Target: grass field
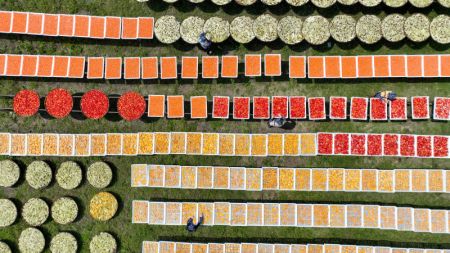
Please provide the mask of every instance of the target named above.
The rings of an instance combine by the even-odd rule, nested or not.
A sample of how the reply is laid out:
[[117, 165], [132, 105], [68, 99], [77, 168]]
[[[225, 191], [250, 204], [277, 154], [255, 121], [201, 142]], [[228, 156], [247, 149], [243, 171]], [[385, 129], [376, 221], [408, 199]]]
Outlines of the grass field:
[[[81, 252], [88, 252], [90, 238], [101, 231], [110, 231], [118, 240], [121, 252], [140, 252], [142, 240], [161, 240], [215, 242], [328, 243], [377, 245], [407, 247], [450, 248], [450, 235], [421, 233], [355, 229], [328, 229], [253, 227], [241, 228], [220, 226], [214, 227], [204, 227], [194, 234], [188, 234], [183, 227], [136, 225], [131, 223], [131, 201], [135, 199], [152, 200], [264, 202], [352, 203], [373, 204], [450, 209], [450, 194], [420, 194], [398, 193], [394, 194], [306, 192], [293, 193], [269, 191], [264, 193], [188, 190], [164, 190], [136, 188], [130, 188], [130, 165], [136, 163], [195, 165], [310, 167], [373, 168], [385, 169], [406, 168], [425, 168], [450, 169], [449, 159], [329, 157], [250, 158], [183, 156], [174, 156], [107, 157], [103, 158], [74, 158], [85, 169], [91, 163], [98, 160], [107, 161], [113, 168], [115, 177], [111, 186], [106, 189], [116, 195], [121, 203], [118, 214], [110, 222], [97, 222], [90, 218], [88, 204], [91, 197], [98, 192], [84, 180], [81, 187], [70, 191], [63, 190], [54, 181], [49, 188], [40, 191], [31, 189], [22, 177], [16, 188], [0, 190], [0, 198], [13, 198], [20, 208], [30, 197], [41, 197], [51, 202], [62, 196], [73, 196], [77, 201], [82, 210], [76, 222], [70, 225], [57, 225], [49, 219], [41, 228], [45, 232], [47, 243], [59, 231], [69, 231], [77, 235]], [[65, 87], [74, 94], [97, 88], [111, 94], [118, 94], [130, 90], [138, 91], [142, 94], [183, 94], [187, 97], [194, 95], [207, 95], [210, 99], [212, 95], [248, 96], [296, 95], [317, 96], [370, 96], [380, 90], [393, 90], [400, 96], [426, 95], [431, 96], [450, 96], [450, 82], [448, 78], [426, 80], [386, 79], [354, 80], [350, 81], [332, 80], [321, 81], [278, 79], [247, 79], [203, 81], [116, 81], [110, 81], [1, 78], [0, 83], [0, 95], [13, 94], [21, 89], [28, 88], [37, 90], [42, 96], [55, 87]], [[295, 8], [290, 7], [286, 4], [270, 8], [260, 4], [250, 7], [240, 7], [234, 4], [222, 8], [207, 2], [197, 5], [181, 0], [172, 6], [157, 0], [151, 0], [146, 4], [138, 3], [134, 0], [50, 0], [28, 1], [0, 0], [0, 10], [120, 16], [150, 16], [175, 15], [181, 19], [195, 14], [204, 18], [217, 15], [230, 20], [237, 15], [257, 15], [267, 12], [279, 17], [287, 14], [306, 16], [316, 12], [329, 17], [341, 12], [357, 16], [363, 13], [371, 13], [381, 16], [396, 11], [402, 13], [423, 12], [432, 17], [439, 13], [448, 13], [448, 9], [441, 8], [436, 4], [423, 10], [402, 8], [385, 12], [382, 7], [360, 10], [361, 6], [347, 7], [340, 6], [318, 11], [311, 5]], [[118, 121], [113, 115], [98, 121], [83, 120], [76, 114], [62, 120], [52, 120], [40, 115], [25, 119], [16, 117], [13, 113], [0, 112], [0, 128], [2, 132], [31, 132], [88, 133], [155, 131], [186, 131], [264, 133], [278, 131], [266, 128], [266, 122], [254, 121], [190, 120], [146, 120], [131, 122]], [[136, 56], [203, 55], [198, 49], [180, 42], [170, 46], [162, 45], [155, 40], [147, 41], [119, 41], [37, 37], [18, 35], [0, 35], [0, 53], [42, 54], [100, 56]], [[372, 46], [365, 46], [355, 42], [346, 45], [336, 44], [318, 47], [310, 47], [304, 42], [297, 46], [289, 47], [280, 42], [265, 44], [255, 41], [245, 46], [230, 42], [225, 46], [228, 52], [240, 55], [249, 52], [281, 52], [286, 60], [288, 55], [326, 55], [385, 54], [423, 54], [450, 53], [450, 47], [428, 42], [416, 44], [405, 42], [394, 44], [383, 41]], [[300, 121], [292, 132], [316, 132], [320, 131], [351, 132], [437, 134], [450, 135], [449, 122], [411, 121], [396, 123], [340, 122], [316, 122]], [[17, 240], [21, 231], [28, 225], [20, 218], [13, 226], [0, 230], [0, 240], [6, 241], [18, 253]], [[70, 158], [40, 157], [50, 163], [54, 172], [60, 163]], [[22, 172], [34, 158], [28, 157], [13, 157], [21, 166]], [[10, 107], [10, 100], [0, 100], [1, 107]]]

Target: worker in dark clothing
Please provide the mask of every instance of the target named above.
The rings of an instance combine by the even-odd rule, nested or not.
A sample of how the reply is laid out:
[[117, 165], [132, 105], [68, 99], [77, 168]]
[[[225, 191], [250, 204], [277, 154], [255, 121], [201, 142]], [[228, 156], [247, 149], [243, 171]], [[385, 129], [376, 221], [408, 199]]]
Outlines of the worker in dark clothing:
[[208, 55], [211, 55], [213, 53], [212, 46], [212, 42], [207, 38], [206, 33], [201, 33], [199, 37], [199, 43], [202, 49], [206, 51]]
[[281, 116], [282, 115], [278, 115], [274, 117], [269, 119], [268, 123], [268, 127], [270, 128], [274, 127], [277, 128], [281, 128], [287, 130], [293, 129], [295, 126], [296, 125], [295, 122], [286, 118]]
[[392, 101], [396, 99], [397, 95], [392, 91], [384, 91], [380, 92], [377, 92], [374, 97], [382, 100], [387, 103], [388, 101]]
[[203, 213], [199, 220], [197, 224], [194, 224], [193, 219], [192, 217], [188, 219], [186, 228], [188, 231], [189, 232], [195, 232], [198, 228], [203, 222], [204, 218]]
[[282, 128], [287, 122], [288, 121], [284, 118], [271, 118], [270, 120], [269, 118], [268, 124], [269, 128], [275, 127], [278, 128]]

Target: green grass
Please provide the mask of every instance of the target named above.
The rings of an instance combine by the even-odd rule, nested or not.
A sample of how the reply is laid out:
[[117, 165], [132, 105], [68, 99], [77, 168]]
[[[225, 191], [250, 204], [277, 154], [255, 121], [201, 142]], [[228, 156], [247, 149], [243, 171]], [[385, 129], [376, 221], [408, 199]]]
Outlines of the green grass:
[[[408, 247], [450, 248], [450, 235], [354, 229], [266, 228], [204, 227], [194, 234], [188, 234], [183, 227], [136, 225], [131, 224], [131, 201], [135, 199], [174, 201], [229, 201], [337, 203], [360, 203], [450, 209], [450, 194], [415, 194], [403, 193], [389, 194], [367, 193], [283, 192], [241, 192], [130, 188], [130, 165], [136, 163], [197, 165], [308, 167], [379, 168], [385, 169], [406, 168], [428, 168], [445, 169], [450, 167], [450, 161], [443, 159], [333, 157], [250, 158], [183, 156], [142, 156], [135, 157], [75, 158], [84, 168], [94, 161], [105, 160], [113, 166], [115, 177], [113, 184], [106, 189], [119, 197], [121, 205], [117, 216], [109, 222], [98, 222], [90, 219], [88, 207], [90, 198], [98, 191], [84, 181], [81, 187], [70, 191], [63, 190], [54, 182], [50, 188], [40, 191], [32, 190], [22, 178], [17, 188], [0, 190], [0, 197], [13, 198], [20, 207], [30, 197], [42, 197], [51, 202], [62, 196], [73, 196], [81, 207], [79, 219], [71, 225], [57, 225], [49, 220], [42, 227], [48, 241], [59, 231], [72, 231], [78, 238], [81, 252], [88, 252], [89, 240], [100, 231], [109, 231], [118, 238], [121, 252], [139, 252], [142, 240], [168, 240], [212, 242], [332, 243], [378, 245]], [[128, 90], [135, 90], [145, 94], [162, 94], [207, 95], [254, 96], [258, 95], [355, 96], [370, 96], [380, 90], [393, 90], [400, 96], [426, 95], [431, 96], [450, 96], [449, 79], [375, 79], [346, 81], [332, 80], [245, 79], [204, 81], [113, 81], [30, 79], [5, 78], [0, 80], [0, 95], [13, 94], [23, 88], [36, 89], [42, 96], [55, 87], [64, 87], [75, 93], [81, 93], [90, 89], [99, 88], [110, 94], [119, 94]], [[167, 5], [158, 0], [152, 0], [145, 4], [140, 4], [133, 0], [58, 0], [22, 1], [0, 0], [0, 9], [8, 10], [60, 13], [76, 13], [96, 15], [147, 16], [175, 15], [181, 19], [191, 15], [197, 15], [205, 18], [217, 15], [229, 20], [238, 15], [258, 15], [267, 11], [278, 17], [290, 14], [304, 16], [317, 12], [328, 17], [340, 12], [358, 16], [365, 12], [383, 16], [393, 11], [386, 12], [380, 7], [360, 10], [360, 6], [346, 7], [339, 6], [319, 11], [310, 5], [298, 8], [294, 8], [284, 4], [271, 8], [260, 5], [244, 8], [233, 5], [222, 8], [207, 2], [195, 6], [183, 0], [173, 5]], [[118, 121], [113, 117], [95, 122], [71, 117], [61, 120], [47, 120], [40, 116], [24, 119], [2, 111], [0, 115], [0, 130], [7, 132], [35, 132], [84, 133], [158, 131], [193, 131], [259, 133], [284, 131], [267, 128], [265, 122], [254, 121], [190, 120], [164, 120], [128, 122]], [[189, 47], [180, 42], [170, 46], [162, 45], [156, 41], [121, 41], [36, 37], [19, 35], [1, 35], [0, 40], [0, 53], [47, 54], [100, 56], [131, 56], [204, 55], [195, 47]], [[254, 42], [244, 46], [228, 41], [226, 48], [230, 53], [242, 55], [247, 52], [280, 52], [286, 61], [288, 55], [322, 55], [450, 53], [449, 46], [440, 46], [432, 42], [415, 44], [408, 42], [392, 44], [384, 41], [368, 47], [355, 42], [346, 45], [334, 44], [330, 46], [311, 47], [304, 43], [291, 47], [278, 42], [266, 44]], [[293, 132], [335, 131], [352, 132], [438, 134], [450, 135], [449, 123], [428, 121], [391, 123], [343, 122], [315, 122], [299, 121]], [[0, 240], [6, 240], [11, 246], [16, 247], [20, 231], [28, 226], [20, 218], [13, 226], [0, 230]], [[449, 10], [434, 5], [421, 11], [431, 17]], [[59, 164], [69, 158], [42, 157], [55, 171]], [[34, 158], [15, 158], [24, 172], [26, 167]], [[402, 8], [397, 11], [405, 14], [419, 10]], [[9, 107], [10, 101], [2, 100], [0, 105]]]

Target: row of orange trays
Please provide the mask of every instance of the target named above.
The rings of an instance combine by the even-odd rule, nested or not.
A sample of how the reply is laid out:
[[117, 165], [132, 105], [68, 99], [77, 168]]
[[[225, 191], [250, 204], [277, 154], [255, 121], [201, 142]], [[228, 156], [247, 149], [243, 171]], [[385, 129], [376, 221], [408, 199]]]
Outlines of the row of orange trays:
[[345, 205], [311, 204], [276, 203], [238, 203], [218, 202], [210, 203], [176, 202], [148, 202], [135, 200], [132, 205], [133, 223], [142, 223], [168, 225], [183, 225], [188, 218], [193, 217], [196, 221], [202, 214], [206, 225], [264, 226], [287, 226], [310, 227], [332, 227], [355, 228], [373, 228], [385, 230], [401, 230], [419, 232], [448, 233], [446, 222], [449, 214], [448, 210], [436, 210], [405, 207], [369, 205], [357, 205], [353, 204]]
[[341, 245], [339, 244], [280, 244], [258, 243], [197, 243], [183, 242], [161, 241], [143, 241], [142, 246], [142, 253], [174, 253], [178, 251], [185, 252], [207, 252], [224, 253], [228, 252], [241, 253], [255, 253], [259, 252], [272, 253], [301, 252], [308, 253], [320, 252], [349, 253], [365, 252], [366, 253], [389, 253], [393, 252], [398, 253], [423, 253], [427, 252], [440, 253], [447, 253], [447, 250], [439, 249], [407, 248], [394, 248], [382, 246]]
[[[88, 68], [86, 77], [89, 79], [122, 79], [122, 75], [124, 79], [156, 79], [159, 77], [162, 79], [173, 79], [177, 78], [177, 66], [176, 57], [160, 57], [158, 62], [158, 57], [124, 57], [123, 59], [120, 57], [88, 57]], [[122, 69], [122, 59], [123, 61], [123, 72]]]
[[421, 77], [446, 77], [450, 76], [450, 55], [362, 55], [358, 56], [312, 56], [308, 57], [308, 78], [366, 78], [403, 77], [408, 77], [412, 78]]
[[[9, 54], [0, 56], [0, 75], [13, 76], [48, 77], [81, 78], [85, 77], [89, 79], [159, 79], [175, 79], [179, 78], [177, 57], [173, 56], [163, 57], [157, 57], [153, 56], [147, 57], [87, 57], [87, 73], [85, 73], [85, 61], [86, 57], [82, 56], [27, 55], [13, 55]], [[220, 78], [237, 78], [239, 74], [239, 56], [222, 56], [221, 61]], [[215, 79], [219, 78], [219, 56], [206, 56], [202, 58], [202, 78], [209, 79]], [[181, 65], [181, 78], [186, 79], [198, 79], [198, 57], [182, 57]], [[245, 75], [251, 77], [256, 77], [261, 76], [261, 55], [245, 55], [246, 64]], [[265, 76], [279, 76], [282, 74], [281, 69], [281, 55], [265, 55], [266, 60], [265, 69]], [[290, 78], [305, 78], [304, 63], [305, 57], [290, 56], [289, 60], [290, 64]], [[67, 64], [68, 59], [73, 61], [69, 68]], [[259, 63], [255, 62], [257, 58]]]
[[38, 55], [24, 55], [2, 54], [0, 57], [0, 75], [13, 76], [36, 77], [47, 77], [70, 78], [83, 78], [85, 70], [85, 57], [69, 56]]
[[153, 27], [154, 19], [151, 17], [140, 17], [136, 18], [103, 16], [73, 15], [65, 14], [49, 14], [28, 12], [0, 11], [0, 18], [3, 22], [0, 26], [0, 33], [14, 33], [34, 35], [54, 36], [77, 37], [100, 39], [153, 39]]
[[[281, 54], [264, 54], [264, 76], [281, 76]], [[219, 77], [219, 56], [204, 56], [202, 59], [202, 78], [206, 79]], [[261, 54], [246, 54], [244, 58], [245, 62], [245, 76], [252, 77], [258, 77], [262, 75], [261, 60]], [[182, 70], [181, 77], [185, 79], [198, 79], [198, 57], [182, 57]], [[238, 75], [238, 56], [223, 56], [221, 64], [222, 66], [222, 77], [229, 78], [236, 78]]]
[[[184, 95], [170, 95], [166, 97], [165, 95], [148, 95], [148, 117], [161, 118], [166, 116], [166, 113], [168, 118], [185, 118], [184, 99]], [[207, 96], [190, 96], [190, 118], [197, 119], [207, 118]], [[166, 111], [166, 104], [167, 106], [167, 113]]]
[[[208, 133], [172, 133], [163, 132], [159, 133], [134, 133], [86, 134], [31, 134], [39, 145], [39, 147], [33, 147], [33, 152], [28, 152], [27, 134], [13, 134], [5, 133], [0, 136], [4, 141], [0, 147], [0, 154], [25, 155], [29, 154], [36, 155], [45, 155], [86, 156], [123, 155], [154, 154], [186, 154], [219, 155], [259, 156], [276, 155], [316, 155], [317, 146], [315, 142], [315, 134], [288, 134], [284, 135], [272, 134], [230, 134]], [[55, 151], [49, 153], [45, 152], [47, 145], [54, 146]], [[272, 136], [282, 137], [281, 141], [270, 142]], [[54, 136], [51, 140], [44, 141], [44, 136]], [[59, 147], [67, 150], [62, 153], [57, 151]], [[60, 139], [64, 140], [64, 145], [59, 145]]]
[[204, 188], [213, 189], [244, 190], [252, 191], [271, 190], [304, 191], [318, 191], [381, 192], [387, 193], [402, 192], [450, 192], [450, 186], [446, 186], [446, 182], [450, 179], [450, 173], [443, 170], [413, 170], [409, 169], [389, 170], [361, 169], [279, 168], [208, 167], [196, 166], [160, 165], [147, 165], [137, 164], [131, 166], [131, 187], [193, 188], [198, 189]]
[[[48, 155], [55, 156], [94, 156], [117, 155], [126, 155], [153, 154], [153, 147], [151, 147], [153, 140], [153, 133], [137, 133], [133, 134], [121, 133], [95, 134], [53, 134], [49, 133], [43, 134], [20, 134], [0, 133], [0, 140], [2, 141], [0, 147], [0, 154], [8, 155], [21, 156], [31, 155], [34, 156]], [[151, 135], [151, 140], [148, 139]]]
[[[392, 55], [390, 56], [312, 56], [308, 58], [308, 78], [361, 78], [384, 77], [450, 77], [450, 55]], [[168, 57], [159, 57], [159, 65], [157, 57], [124, 57], [124, 72], [122, 73], [122, 58], [116, 57], [89, 57], [87, 79], [121, 79], [123, 74], [124, 79], [178, 79], [177, 56]], [[25, 64], [21, 69], [21, 55], [8, 55], [9, 60], [3, 60], [0, 74], [10, 76], [64, 77], [69, 78], [84, 78], [84, 57], [69, 57], [77, 60], [76, 66], [72, 67], [72, 73], [67, 73], [67, 66], [47, 63], [54, 57], [63, 64], [67, 61], [68, 56], [54, 56], [50, 55], [42, 56], [39, 62], [41, 70], [36, 69], [36, 55], [29, 55]], [[221, 78], [235, 78], [239, 75], [238, 62], [238, 56], [222, 56]], [[245, 77], [257, 77], [262, 76], [261, 55], [245, 55]], [[202, 78], [219, 78], [219, 56], [208, 56], [203, 58], [202, 73]], [[198, 79], [198, 57], [183, 57], [181, 78], [188, 79]], [[305, 78], [305, 57], [289, 56], [289, 78]], [[264, 72], [265, 76], [281, 76], [281, 55], [265, 55], [266, 61]], [[390, 62], [402, 61], [406, 64], [404, 59], [423, 59], [423, 69], [417, 67], [422, 65], [408, 65], [415, 69], [408, 72], [405, 65], [399, 68], [389, 67], [383, 62], [373, 65], [380, 57]], [[426, 59], [430, 61], [429, 65], [425, 63]], [[327, 70], [329, 65], [332, 70]], [[49, 69], [55, 66], [55, 70]]]

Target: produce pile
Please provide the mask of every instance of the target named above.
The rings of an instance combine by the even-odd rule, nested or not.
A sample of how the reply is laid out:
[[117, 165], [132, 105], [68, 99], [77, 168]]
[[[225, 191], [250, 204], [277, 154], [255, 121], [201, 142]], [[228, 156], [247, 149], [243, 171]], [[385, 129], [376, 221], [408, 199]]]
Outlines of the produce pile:
[[[338, 2], [344, 5], [353, 5], [359, 3], [366, 7], [373, 7], [377, 6], [381, 4], [382, 0], [317, 0], [285, 0], [289, 5], [296, 6], [301, 6], [309, 2], [309, 1], [317, 7], [322, 8], [328, 8], [332, 6]], [[394, 8], [402, 7], [409, 2], [413, 6], [417, 8], [425, 8], [431, 5], [434, 2], [431, 0], [383, 0], [384, 5]], [[243, 6], [248, 6], [256, 3], [258, 0], [235, 0], [236, 3]], [[270, 6], [279, 4], [284, 0], [261, 0], [261, 3]], [[213, 3], [217, 5], [224, 5], [229, 4], [233, 0], [212, 0]], [[450, 7], [450, 1], [446, 0], [436, 0], [439, 4], [445, 7]], [[188, 0], [189, 2], [194, 3], [200, 3], [205, 1], [203, 0]], [[164, 2], [171, 3], [177, 2], [179, 0], [163, 0]]]
[[118, 203], [116, 197], [115, 199], [114, 195], [108, 192], [100, 192], [93, 197], [90, 202], [90, 207], [89, 205], [91, 217], [97, 220], [101, 221], [105, 221], [110, 220], [114, 216], [117, 211], [118, 207]]
[[[212, 17], [206, 20], [195, 16], [188, 17], [180, 23], [175, 16], [164, 16], [158, 19], [155, 26], [155, 36], [161, 42], [167, 44], [173, 43], [181, 37], [186, 43], [196, 44], [201, 33], [205, 33], [208, 39], [215, 43], [222, 43], [230, 37], [237, 42], [243, 44], [251, 42], [255, 37], [261, 42], [272, 42], [279, 38], [283, 42], [289, 45], [298, 44], [305, 39], [309, 44], [318, 45], [326, 43], [331, 36], [335, 41], [342, 43], [348, 43], [356, 37], [362, 42], [368, 44], [375, 44], [383, 38], [388, 41], [393, 42], [402, 41], [405, 37], [414, 42], [421, 42], [426, 40], [430, 37], [435, 41], [442, 44], [450, 43], [450, 19], [448, 15], [442, 14], [430, 20], [423, 14], [400, 15], [402, 14], [388, 14], [383, 20], [374, 15], [363, 15], [356, 20], [350, 15], [338, 15], [329, 19], [319, 15], [308, 16], [304, 19], [293, 16], [286, 16], [279, 20], [269, 14], [263, 14], [255, 18], [240, 16], [228, 21], [219, 17]], [[332, 5], [333, 1], [315, 0], [316, 5], [325, 6]], [[361, 3], [370, 6], [374, 6], [380, 1], [374, 0], [366, 0]]]
[[117, 244], [115, 239], [111, 234], [104, 232], [103, 232], [99, 234], [95, 236], [94, 236], [90, 243], [89, 250], [90, 248], [90, 252], [103, 253], [107, 253], [116, 252], [117, 248]]
[[[18, 241], [18, 247], [21, 252], [38, 253], [43, 252], [47, 242], [40, 227], [48, 222], [53, 222], [61, 226], [77, 222], [77, 217], [83, 216], [76, 199], [68, 196], [64, 196], [51, 200], [37, 197], [29, 199], [25, 202], [17, 205], [13, 199], [0, 198], [0, 228], [12, 227], [20, 217], [30, 226], [21, 232]], [[43, 161], [33, 161], [26, 167], [25, 180], [32, 189], [38, 190], [49, 187], [53, 176], [51, 165]], [[59, 186], [65, 190], [72, 190], [80, 185], [84, 174], [80, 166], [76, 162], [68, 161], [62, 163], [56, 171], [55, 178]], [[97, 189], [109, 187], [113, 177], [113, 171], [107, 163], [99, 161], [89, 165], [86, 173], [89, 184]], [[108, 220], [117, 212], [118, 202], [112, 194], [104, 192], [96, 195], [91, 203], [91, 208], [95, 209], [94, 213], [98, 213], [98, 220]], [[71, 232], [59, 232], [53, 236], [48, 245], [51, 253], [78, 253], [78, 243], [76, 238]], [[21, 173], [19, 165], [11, 160], [0, 160], [0, 187], [14, 188], [16, 185]], [[91, 252], [115, 252], [117, 245], [115, 238], [105, 232], [92, 237]], [[11, 249], [8, 243], [0, 241], [0, 253], [10, 253]]]

